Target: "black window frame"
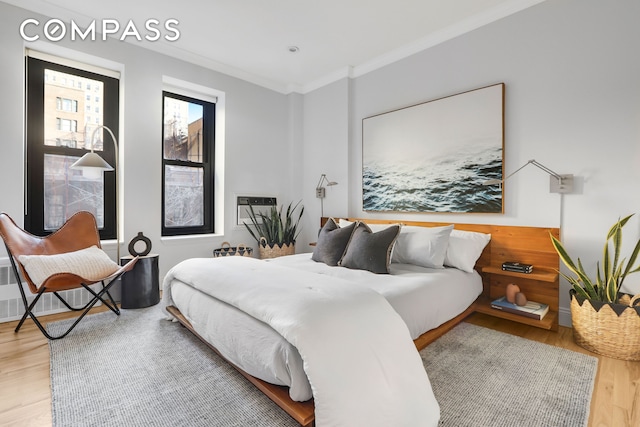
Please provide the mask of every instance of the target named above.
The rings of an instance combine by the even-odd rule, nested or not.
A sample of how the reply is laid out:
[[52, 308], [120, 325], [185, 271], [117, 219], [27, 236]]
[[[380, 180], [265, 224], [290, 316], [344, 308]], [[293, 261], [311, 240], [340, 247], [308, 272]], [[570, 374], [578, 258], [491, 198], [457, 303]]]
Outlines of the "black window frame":
[[[207, 234], [214, 233], [215, 216], [214, 199], [215, 159], [215, 149], [216, 103], [205, 100], [183, 95], [175, 92], [164, 90], [162, 94], [162, 128], [161, 132], [162, 180], [161, 233], [162, 237]], [[165, 176], [166, 166], [203, 167], [203, 208], [204, 218], [202, 226], [184, 226], [166, 227], [165, 222]], [[167, 97], [203, 106], [203, 132], [202, 147], [203, 153], [202, 162], [196, 162], [185, 160], [165, 159], [164, 148], [164, 133], [165, 101]]]
[[[90, 150], [59, 146], [49, 146], [44, 144], [44, 103], [45, 69], [49, 69], [101, 81], [104, 85], [103, 109], [104, 125], [111, 129], [117, 140], [119, 125], [119, 79], [100, 74], [28, 56], [26, 56], [26, 144], [25, 207], [24, 225], [26, 230], [37, 236], [46, 236], [56, 230], [45, 230], [44, 225], [44, 162], [45, 154], [81, 157]], [[115, 172], [105, 172], [104, 177], [104, 226], [99, 229], [100, 239], [105, 240], [115, 239], [117, 234], [116, 191]], [[115, 145], [106, 142], [100, 155], [115, 168]]]

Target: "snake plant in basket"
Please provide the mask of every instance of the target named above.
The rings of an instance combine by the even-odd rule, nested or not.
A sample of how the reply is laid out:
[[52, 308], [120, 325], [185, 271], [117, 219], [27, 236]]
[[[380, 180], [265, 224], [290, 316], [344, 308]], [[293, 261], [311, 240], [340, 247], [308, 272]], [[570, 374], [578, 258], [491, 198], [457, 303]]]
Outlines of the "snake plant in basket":
[[294, 205], [290, 203], [283, 217], [283, 207], [277, 208], [274, 204], [267, 213], [258, 212], [256, 213], [251, 205], [249, 205], [249, 218], [252, 224], [243, 223], [251, 235], [258, 243], [260, 258], [265, 259], [285, 255], [290, 255], [295, 253], [295, 242], [300, 231], [299, 223], [305, 208], [301, 206], [296, 218], [295, 212], [300, 204], [300, 201]]
[[637, 242], [628, 260], [621, 257], [622, 237], [622, 229], [633, 215], [629, 215], [617, 221], [609, 230], [604, 247], [602, 264], [597, 263], [595, 280], [592, 280], [586, 272], [579, 258], [574, 262], [560, 241], [551, 235], [553, 245], [563, 263], [575, 276], [560, 273], [571, 285], [571, 310], [574, 338], [576, 343], [589, 350], [610, 357], [627, 360], [640, 360], [640, 304], [640, 293], [634, 297], [620, 293], [622, 284], [628, 275], [640, 271], [640, 266], [635, 266], [640, 252], [640, 241]]

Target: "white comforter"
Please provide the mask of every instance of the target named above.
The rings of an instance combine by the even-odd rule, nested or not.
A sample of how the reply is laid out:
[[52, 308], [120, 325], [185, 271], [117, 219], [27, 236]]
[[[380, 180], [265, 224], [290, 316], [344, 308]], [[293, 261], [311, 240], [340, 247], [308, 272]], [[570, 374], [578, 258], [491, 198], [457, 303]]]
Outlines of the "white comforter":
[[437, 426], [439, 418], [439, 409], [421, 360], [412, 341], [405, 323], [382, 296], [376, 292], [344, 280], [292, 269], [250, 258], [240, 257], [223, 257], [212, 259], [193, 259], [182, 262], [169, 271], [165, 278], [163, 300], [165, 305], [171, 305], [171, 283], [176, 279], [239, 309], [268, 324], [299, 350], [314, 395], [316, 422], [317, 426], [399, 426], [420, 425]]

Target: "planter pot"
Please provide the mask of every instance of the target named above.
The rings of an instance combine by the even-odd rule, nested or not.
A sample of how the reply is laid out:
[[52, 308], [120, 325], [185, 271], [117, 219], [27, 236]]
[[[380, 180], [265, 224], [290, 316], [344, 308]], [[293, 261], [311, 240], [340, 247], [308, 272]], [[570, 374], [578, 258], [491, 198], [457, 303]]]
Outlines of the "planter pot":
[[[571, 310], [574, 340], [580, 346], [595, 353], [608, 357], [625, 360], [640, 361], [640, 305], [631, 306], [617, 303], [607, 303], [585, 299], [576, 295], [575, 291], [571, 290]], [[640, 294], [632, 298], [632, 303], [640, 301]]]
[[258, 246], [260, 259], [264, 259], [275, 258], [280, 256], [291, 255], [295, 254], [295, 244], [284, 244], [281, 246], [277, 245], [271, 246], [266, 244], [266, 239], [262, 238]]

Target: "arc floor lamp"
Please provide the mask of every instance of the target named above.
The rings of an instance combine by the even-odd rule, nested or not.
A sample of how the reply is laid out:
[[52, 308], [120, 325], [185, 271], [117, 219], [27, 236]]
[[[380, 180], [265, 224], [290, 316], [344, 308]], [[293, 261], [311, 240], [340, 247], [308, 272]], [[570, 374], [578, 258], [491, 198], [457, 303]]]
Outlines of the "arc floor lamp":
[[95, 141], [95, 137], [98, 131], [102, 129], [107, 131], [111, 138], [115, 148], [115, 197], [116, 221], [116, 251], [117, 257], [116, 262], [120, 263], [119, 220], [119, 209], [118, 196], [119, 180], [118, 157], [119, 153], [117, 140], [114, 134], [110, 128], [104, 125], [100, 125], [94, 129], [89, 140], [91, 148], [91, 150], [70, 166], [70, 169], [80, 169], [88, 176], [98, 178], [104, 172], [114, 170], [112, 166], [104, 160], [101, 156], [94, 152]]

